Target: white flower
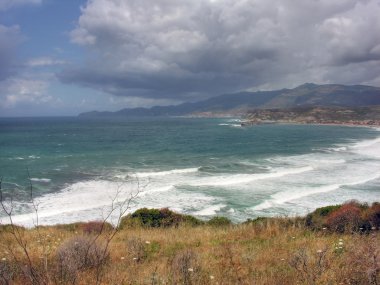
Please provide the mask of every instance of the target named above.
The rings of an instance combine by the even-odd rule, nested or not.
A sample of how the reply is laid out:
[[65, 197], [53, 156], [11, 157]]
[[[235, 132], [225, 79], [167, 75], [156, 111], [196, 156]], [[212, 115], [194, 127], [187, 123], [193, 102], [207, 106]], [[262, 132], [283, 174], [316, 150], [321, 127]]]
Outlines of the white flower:
[[327, 228], [325, 227], [321, 228], [324, 230], [327, 230]]
[[150, 244], [152, 242], [148, 241], [145, 241], [146, 244]]
[[343, 241], [342, 243], [341, 241], [337, 244], [342, 245], [343, 245]]
[[121, 257], [121, 260], [124, 260], [125, 258], [126, 257]]
[[281, 261], [284, 261], [286, 259], [282, 258], [281, 257]]
[[134, 256], [133, 260], [137, 260], [136, 256], [135, 258]]
[[194, 271], [193, 268], [188, 268], [189, 273], [190, 272], [193, 272]]
[[317, 253], [322, 253], [322, 250], [317, 250]]
[[212, 275], [210, 275], [210, 279], [214, 279], [215, 277]]

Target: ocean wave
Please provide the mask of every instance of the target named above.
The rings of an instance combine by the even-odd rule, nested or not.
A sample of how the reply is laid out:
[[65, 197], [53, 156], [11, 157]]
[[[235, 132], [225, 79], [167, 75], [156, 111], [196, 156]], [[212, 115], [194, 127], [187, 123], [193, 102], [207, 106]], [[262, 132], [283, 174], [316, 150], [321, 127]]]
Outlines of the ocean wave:
[[369, 177], [360, 179], [352, 182], [337, 184], [326, 185], [318, 187], [314, 187], [302, 188], [297, 191], [292, 190], [290, 191], [285, 191], [277, 193], [271, 196], [271, 198], [263, 202], [256, 206], [252, 207], [253, 210], [262, 210], [273, 207], [278, 206], [287, 202], [295, 200], [309, 196], [317, 194], [331, 192], [347, 186], [361, 185], [380, 178], [380, 174], [376, 174]]
[[242, 127], [241, 124], [233, 124], [229, 123], [231, 124], [225, 123], [221, 123], [217, 125], [222, 126], [227, 126], [237, 128], [241, 128]]
[[226, 205], [224, 204], [220, 204], [216, 205], [213, 205], [197, 211], [196, 211], [191, 214], [198, 216], [211, 216], [215, 215], [222, 209], [226, 207]]
[[112, 177], [120, 179], [134, 178], [138, 178], [136, 179], [143, 178], [160, 177], [165, 176], [194, 173], [198, 172], [201, 168], [187, 168], [183, 169], [175, 169], [166, 171], [162, 171], [152, 172], [154, 171], [148, 172], [130, 172], [126, 174], [117, 174]]
[[41, 156], [31, 155], [29, 156], [28, 157], [28, 158], [33, 159], [39, 159], [40, 157]]
[[31, 178], [30, 180], [34, 182], [38, 182], [47, 183], [51, 182], [51, 179], [47, 178]]
[[163, 176], [177, 174], [182, 174], [198, 172], [199, 168], [186, 168], [184, 169], [176, 169], [167, 171], [149, 172], [136, 172], [136, 176], [139, 177], [148, 177]]
[[258, 180], [270, 179], [277, 178], [289, 175], [293, 175], [298, 174], [305, 172], [312, 171], [314, 167], [308, 166], [304, 167], [279, 170], [267, 173], [253, 174], [238, 174], [221, 176], [217, 176], [209, 178], [201, 178], [197, 179], [197, 182], [190, 182], [189, 185], [192, 186], [227, 186], [239, 184], [248, 183]]
[[380, 136], [379, 138], [368, 140], [361, 141], [356, 143], [352, 145], [349, 149], [355, 153], [367, 156], [375, 157], [376, 158], [380, 158]]

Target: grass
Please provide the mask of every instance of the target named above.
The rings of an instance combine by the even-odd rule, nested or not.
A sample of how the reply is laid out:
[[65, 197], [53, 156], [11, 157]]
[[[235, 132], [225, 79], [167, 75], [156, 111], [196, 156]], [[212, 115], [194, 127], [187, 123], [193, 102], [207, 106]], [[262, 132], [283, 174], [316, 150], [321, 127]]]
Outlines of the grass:
[[[178, 224], [172, 227], [149, 227], [142, 225], [129, 226], [120, 230], [110, 244], [107, 260], [101, 273], [101, 284], [380, 284], [380, 235], [377, 229], [361, 232], [347, 232], [339, 233], [327, 230], [317, 230], [306, 225], [305, 219], [267, 218], [236, 225], [230, 224], [223, 220], [216, 220], [222, 223]], [[63, 245], [67, 246], [67, 240], [81, 240], [82, 235], [88, 238], [97, 237], [97, 242], [101, 243], [109, 228], [100, 236], [92, 231], [86, 226], [61, 225], [36, 229], [21, 229], [23, 238], [27, 244], [31, 259], [41, 277], [41, 284], [95, 284], [96, 267], [78, 268], [70, 279], [61, 278], [57, 258], [58, 252], [62, 252]], [[0, 284], [32, 284], [18, 265], [26, 263], [24, 255], [7, 229], [4, 227], [0, 229]]]

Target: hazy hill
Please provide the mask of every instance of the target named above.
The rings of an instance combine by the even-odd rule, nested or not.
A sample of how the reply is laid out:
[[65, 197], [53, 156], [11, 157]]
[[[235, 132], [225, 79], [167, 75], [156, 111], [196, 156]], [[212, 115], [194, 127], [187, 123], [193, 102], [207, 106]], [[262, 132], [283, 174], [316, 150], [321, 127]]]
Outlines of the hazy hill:
[[272, 91], [242, 92], [230, 94], [226, 94], [210, 98], [206, 100], [193, 103], [185, 103], [173, 106], [157, 106], [150, 108], [138, 108], [124, 109], [114, 112], [102, 112], [94, 111], [80, 114], [80, 116], [90, 117], [97, 116], [174, 116], [196, 114], [201, 114], [207, 112], [240, 114], [245, 112], [250, 109], [257, 109], [290, 108], [308, 106], [331, 106], [354, 107], [363, 106], [380, 105], [380, 88], [361, 85], [348, 86], [332, 84], [326, 85], [319, 85], [308, 83], [292, 89], [284, 89]]

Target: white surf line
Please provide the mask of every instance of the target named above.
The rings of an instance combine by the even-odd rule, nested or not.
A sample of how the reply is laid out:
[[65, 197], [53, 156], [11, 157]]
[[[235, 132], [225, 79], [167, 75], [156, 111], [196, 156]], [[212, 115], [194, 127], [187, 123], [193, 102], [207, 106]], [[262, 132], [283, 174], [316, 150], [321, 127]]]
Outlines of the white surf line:
[[330, 192], [338, 189], [345, 186], [352, 186], [357, 185], [364, 184], [370, 181], [380, 178], [380, 173], [371, 177], [349, 183], [334, 184], [313, 188], [303, 189], [303, 191], [298, 192], [288, 191], [280, 192], [275, 194], [271, 196], [271, 198], [252, 208], [252, 210], [261, 210], [269, 208], [283, 204], [290, 201], [309, 196], [316, 194]]
[[131, 172], [128, 174], [120, 174], [113, 176], [115, 177], [124, 179], [128, 177], [146, 178], [155, 177], [166, 176], [179, 174], [183, 174], [194, 173], [199, 171], [199, 167], [195, 168], [192, 168], [176, 169], [164, 171], [160, 171], [154, 172], [155, 171], [147, 172]]
[[193, 182], [185, 185], [196, 186], [227, 186], [246, 183], [253, 182], [253, 181], [277, 178], [289, 175], [299, 174], [305, 172], [314, 170], [312, 166], [308, 166], [306, 167], [296, 168], [292, 169], [288, 169], [280, 171], [280, 170], [273, 172], [258, 174], [239, 174], [224, 176], [220, 176], [209, 178], [203, 178], [198, 179], [198, 182]]

